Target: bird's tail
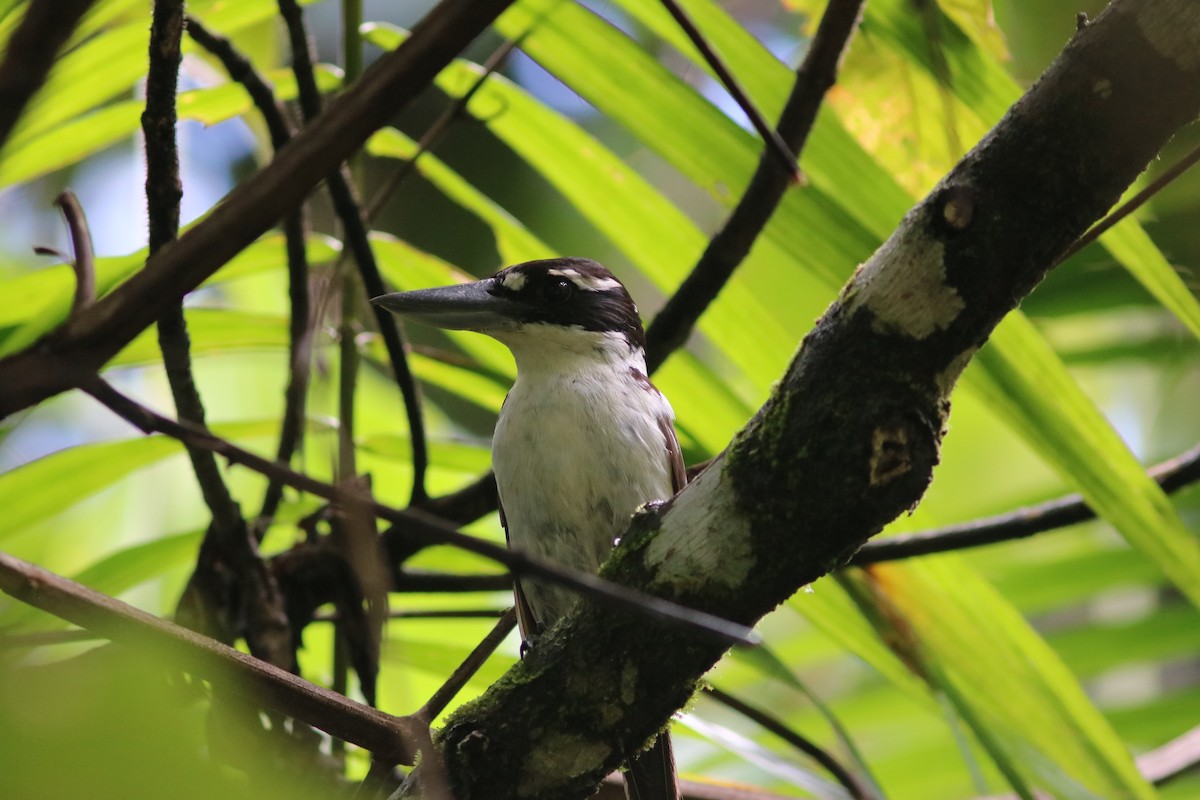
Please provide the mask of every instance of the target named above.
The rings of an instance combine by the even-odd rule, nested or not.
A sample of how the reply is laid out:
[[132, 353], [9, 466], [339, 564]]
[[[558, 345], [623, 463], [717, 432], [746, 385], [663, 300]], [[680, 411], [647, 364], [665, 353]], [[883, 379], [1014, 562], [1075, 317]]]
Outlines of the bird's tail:
[[625, 789], [627, 800], [681, 800], [678, 783], [672, 746], [669, 733], [665, 731], [660, 734], [651, 747], [630, 759], [625, 776]]

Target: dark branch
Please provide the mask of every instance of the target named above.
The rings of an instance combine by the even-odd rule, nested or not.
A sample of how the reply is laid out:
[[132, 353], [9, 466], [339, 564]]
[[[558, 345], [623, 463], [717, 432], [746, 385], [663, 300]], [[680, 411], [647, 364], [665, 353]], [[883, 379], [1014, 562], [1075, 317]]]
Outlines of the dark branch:
[[[698, 320], [744, 259], [791, 184], [790, 176], [779, 169], [772, 148], [763, 154], [744, 194], [722, 229], [712, 239], [693, 270], [647, 328], [647, 364], [653, 371], [676, 349], [684, 344]], [[857, 24], [863, 0], [831, 0], [796, 76], [796, 80], [781, 114], [777, 130], [785, 145], [798, 156], [802, 150], [825, 93], [834, 83], [840, 57]]]
[[769, 125], [763, 115], [748, 96], [728, 67], [707, 40], [691, 18], [676, 0], [660, 0], [677, 24], [686, 35], [721, 82], [731, 97], [747, 117], [765, 143], [765, 156], [774, 158], [776, 167], [784, 172], [792, 183], [799, 184], [803, 179], [796, 161], [795, 151], [782, 137], [779, 131]]
[[[420, 399], [407, 357], [397, 318], [382, 308], [371, 306], [405, 405], [413, 458], [413, 482], [411, 503], [418, 504], [426, 498], [425, 479], [428, 466], [428, 450]], [[367, 299], [386, 293], [387, 289], [380, 274], [369, 239], [367, 223], [344, 166], [340, 165], [326, 177], [334, 209], [342, 223], [346, 242], [358, 268]], [[321, 99], [314, 75], [308, 35], [301, 10], [296, 0], [279, 0], [279, 6], [288, 28], [292, 49], [293, 71], [297, 80], [301, 108], [306, 121], [314, 120], [321, 111]]]
[[[311, 317], [308, 282], [309, 268], [306, 249], [307, 214], [302, 206], [287, 215], [283, 223], [289, 283], [289, 368], [284, 410], [276, 458], [280, 463], [290, 463], [303, 435], [314, 321]], [[229, 40], [207, 30], [199, 20], [189, 16], [186, 29], [194, 41], [220, 60], [230, 77], [245, 88], [268, 128], [273, 148], [277, 152], [290, 141], [293, 133], [285, 111], [268, 83], [254, 68], [250, 61], [235, 48]], [[283, 497], [283, 485], [275, 480], [269, 480], [253, 533], [260, 542]]]
[[[1096, 515], [1079, 494], [1072, 494], [1061, 498], [996, 516], [930, 530], [869, 541], [849, 560], [847, 566], [860, 566], [980, 546], [1018, 539], [1095, 519]], [[1169, 494], [1200, 480], [1200, 445], [1176, 457], [1150, 468], [1148, 472]]]
[[[146, 86], [146, 105], [142, 117], [147, 171], [145, 184], [149, 225], [149, 246], [151, 257], [176, 239], [178, 233], [182, 192], [176, 136], [176, 99], [178, 72], [181, 61], [181, 41], [184, 22], [183, 0], [155, 0], [149, 47], [149, 69]], [[158, 323], [158, 339], [170, 388], [180, 418], [204, 426], [205, 410], [194, 380], [190, 357], [190, 344], [181, 298], [164, 308]], [[211, 453], [188, 447], [188, 453], [205, 501], [213, 517], [212, 534], [222, 538], [226, 546], [236, 546], [233, 539], [243, 527], [243, 519]]]
[[257, 704], [262, 704], [313, 725], [334, 736], [356, 744], [395, 763], [412, 763], [423, 727], [409, 718], [395, 718], [311, 683], [270, 664], [9, 555], [0, 552], [0, 589], [18, 600], [69, 621], [113, 641], [133, 647], [152, 648], [155, 652], [177, 658], [182, 669], [218, 683]]
[[466, 550], [502, 564], [519, 576], [535, 577], [570, 587], [587, 596], [688, 628], [697, 634], [725, 644], [756, 644], [759, 638], [748, 628], [728, 623], [714, 615], [691, 610], [653, 596], [633, 591], [590, 574], [563, 568], [443, 526], [439, 521], [422, 512], [388, 507], [354, 490], [325, 483], [244, 450], [202, 429], [164, 417], [122, 394], [100, 378], [95, 378], [83, 387], [88, 394], [144, 433], [157, 432], [222, 456], [231, 463], [241, 465], [267, 476], [275, 476], [293, 488], [333, 501], [346, 508], [364, 510], [376, 517], [403, 527], [405, 536], [420, 546], [447, 545]]
[[491, 631], [472, 651], [443, 684], [413, 716], [426, 724], [431, 724], [444, 710], [466, 683], [495, 651], [516, 625], [516, 609], [508, 609], [501, 617]]
[[30, 0], [23, 19], [8, 41], [0, 68], [0, 149], [8, 139], [30, 99], [43, 84], [54, 62], [60, 48], [70, 37], [80, 19], [96, 0]]
[[1139, 208], [1160, 191], [1200, 161], [1200, 145], [1177, 161], [1126, 202], [1110, 213], [1071, 245], [1057, 260], [1060, 264], [1100, 237], [1104, 233]]
[[399, 47], [378, 59], [353, 87], [338, 97], [327, 110], [261, 171], [238, 186], [228, 198], [178, 240], [149, 259], [144, 269], [32, 347], [0, 360], [0, 383], [6, 390], [0, 397], [0, 419], [89, 380], [103, 365], [159, 316], [168, 303], [177, 302], [289, 211], [297, 207], [312, 188], [430, 83], [439, 71], [508, 6], [513, 0], [444, 0], [414, 27], [412, 35]]
[[370, 200], [366, 212], [368, 221], [373, 221], [384, 206], [387, 200], [412, 172], [417, 162], [424, 153], [432, 151], [445, 135], [455, 121], [461, 118], [467, 105], [489, 78], [503, 63], [512, 50], [520, 45], [520, 39], [506, 41], [492, 53], [483, 65], [483, 72], [467, 91], [451, 101], [435, 121], [428, 127], [419, 140], [412, 158], [405, 161], [391, 174]]
[[787, 726], [780, 720], [766, 712], [724, 692], [715, 686], [709, 684], [706, 691], [714, 700], [746, 717], [814, 760], [845, 788], [851, 797], [857, 800], [867, 800], [868, 794], [856, 778], [831, 755], [813, 742]]

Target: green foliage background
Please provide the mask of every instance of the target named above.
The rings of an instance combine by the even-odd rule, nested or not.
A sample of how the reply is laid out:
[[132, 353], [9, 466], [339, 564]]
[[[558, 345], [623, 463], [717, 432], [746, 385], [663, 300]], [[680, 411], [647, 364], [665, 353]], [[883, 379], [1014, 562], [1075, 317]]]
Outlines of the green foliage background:
[[[1065, 797], [1155, 797], [1129, 758], [1196, 726], [1199, 711], [1200, 491], [1186, 490], [1168, 500], [1141, 467], [1189, 448], [1200, 436], [1196, 235], [1186, 221], [1198, 202], [1196, 182], [1183, 180], [1061, 267], [995, 334], [958, 389], [944, 457], [926, 501], [891, 530], [915, 530], [1000, 512], [1079, 490], [1103, 520], [1013, 543], [825, 578], [763, 620], [764, 650], [734, 654], [712, 674], [713, 683], [765, 709], [869, 773], [888, 798], [949, 798], [1040, 787]], [[630, 285], [648, 317], [686, 274], [747, 181], [761, 152], [659, 3], [635, 0], [581, 6], [556, 0], [521, 0], [496, 27], [576, 95], [555, 106], [503, 75], [487, 80], [441, 150], [421, 157], [373, 238], [382, 272], [397, 289], [443, 284], [519, 261], [558, 254], [598, 256]], [[674, 405], [689, 462], [715, 455], [758, 406], [813, 320], [910, 207], [1000, 117], [1073, 30], [1075, 5], [1007, 0], [996, 27], [984, 0], [870, 0], [861, 29], [801, 160], [809, 184], [790, 192], [748, 260], [702, 321], [697, 335], [655, 377]], [[164, 616], [172, 612], [208, 519], [178, 445], [166, 439], [135, 436], [79, 395], [54, 399], [0, 428], [0, 548]], [[191, 710], [168, 716], [127, 712], [158, 704], [156, 670], [77, 655], [88, 646], [18, 647], [4, 637], [64, 628], [64, 623], [0, 598], [0, 785], [23, 797], [72, 771], [91, 788], [138, 794], [190, 766], [206, 797], [221, 786], [254, 787], [254, 769], [209, 774], [190, 762], [204, 747], [206, 687], [159, 687]], [[146, 0], [102, 0], [88, 16], [0, 157], [2, 198], [52, 218], [48, 199], [98, 158], [134, 160], [149, 15]], [[199, 383], [217, 433], [265, 454], [274, 448], [286, 376], [287, 310], [282, 237], [268, 234], [224, 268], [187, 305]], [[514, 369], [505, 349], [478, 336], [414, 331], [413, 367], [424, 385], [433, 445], [429, 489], [439, 495], [467, 484], [488, 468], [487, 436]], [[801, 786], [829, 791], [819, 770], [756, 726], [701, 697], [677, 725], [681, 771], [806, 796]], [[690, 0], [685, 5], [770, 119], [783, 104], [800, 51], [779, 60], [736, 18], [803, 41], [824, 4], [815, 0], [737, 4]], [[489, 620], [395, 620], [387, 628], [379, 706], [398, 714], [418, 707], [491, 625]], [[378, 341], [366, 330], [357, 405], [359, 460], [381, 501], [404, 504], [412, 482], [405, 420]], [[66, 317], [73, 287], [70, 268], [35, 261], [22, 237], [9, 230], [0, 257], [0, 355], [23, 349]], [[188, 10], [251, 54], [284, 100], [295, 95], [270, 0], [192, 0]], [[303, 470], [329, 478], [335, 452], [337, 351], [328, 324], [320, 327]], [[179, 115], [211, 126], [239, 116], [260, 133], [246, 94], [193, 51]], [[356, 173], [369, 189], [406, 157], [443, 98], [431, 97], [372, 139]], [[107, 375], [159, 408], [171, 407], [156, 346], [147, 333], [110, 363]], [[503, 607], [507, 596], [392, 595], [397, 610]], [[328, 684], [333, 661], [330, 631], [315, 625], [304, 634], [303, 675]], [[290, 495], [265, 542], [268, 552], [290, 547], [313, 500]], [[320, 202], [309, 254], [325, 281], [342, 248]], [[495, 569], [467, 554], [439, 547], [416, 556], [414, 566], [464, 573]], [[145, 253], [103, 253], [97, 283], [106, 292], [139, 268]], [[478, 79], [479, 67], [461, 60], [438, 78], [444, 96], [460, 96]], [[261, 477], [231, 468], [227, 478], [247, 509], [262, 495]], [[404, 38], [394, 24], [364, 24], [363, 42], [386, 50]], [[515, 641], [469, 687], [479, 691], [515, 659]], [[0, 0], [0, 42], [12, 32], [25, 4]], [[49, 719], [81, 735], [31, 734], [33, 721]], [[1195, 797], [1195, 777], [1162, 789], [1163, 797]], [[99, 681], [95, 692], [61, 693], [82, 674]], [[502, 541], [494, 515], [467, 530]], [[324, 90], [337, 91], [342, 75], [332, 64], [320, 72]], [[366, 761], [352, 750], [349, 770], [361, 775]]]

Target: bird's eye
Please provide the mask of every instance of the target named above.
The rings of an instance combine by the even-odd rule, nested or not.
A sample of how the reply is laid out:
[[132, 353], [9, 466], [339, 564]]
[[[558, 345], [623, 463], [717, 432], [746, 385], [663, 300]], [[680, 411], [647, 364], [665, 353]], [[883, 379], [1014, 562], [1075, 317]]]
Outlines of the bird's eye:
[[538, 291], [540, 299], [545, 302], [551, 304], [556, 304], [564, 302], [573, 294], [574, 286], [570, 281], [564, 278], [560, 278], [543, 283], [540, 287]]

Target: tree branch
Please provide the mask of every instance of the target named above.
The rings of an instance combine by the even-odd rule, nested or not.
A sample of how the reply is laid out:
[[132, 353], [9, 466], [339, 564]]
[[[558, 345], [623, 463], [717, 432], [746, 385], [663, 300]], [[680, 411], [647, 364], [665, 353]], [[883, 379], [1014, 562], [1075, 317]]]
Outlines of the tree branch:
[[243, 696], [256, 705], [260, 704], [309, 723], [332, 735], [354, 743], [393, 763], [413, 763], [421, 733], [428, 729], [413, 720], [385, 714], [316, 685], [261, 660], [4, 553], [0, 552], [0, 589], [16, 599], [120, 643], [177, 657], [182, 670], [201, 676]]
[[[1044, 277], [1062, 251], [1113, 204], [1173, 133], [1200, 113], [1200, 8], [1188, 0], [1116, 0], [1096, 21], [1078, 34], [1051, 67], [990, 133], [905, 218], [895, 233], [856, 274], [812, 331], [765, 405], [714, 462], [669, 503], [634, 520], [601, 575], [750, 625], [803, 586], [840, 565], [869, 538], [920, 500], [937, 462], [952, 390], [960, 374], [1000, 320]], [[438, 740], [460, 796], [582, 798], [631, 751], [650, 739], [690, 697], [696, 681], [721, 657], [723, 648], [585, 599], [490, 691], [452, 715]], [[566, 746], [575, 754], [568, 770], [551, 757]]]
[[[1096, 515], [1079, 494], [1072, 494], [1061, 498], [999, 515], [926, 531], [910, 533], [868, 542], [850, 558], [846, 566], [860, 566], [962, 549], [1022, 538], [1095, 519]], [[1146, 470], [1169, 494], [1200, 480], [1200, 445], [1182, 454]]]
[[[780, 169], [772, 148], [768, 147], [760, 158], [757, 168], [739, 202], [721, 230], [711, 240], [695, 267], [647, 328], [647, 364], [651, 371], [657, 369], [671, 353], [685, 343], [699, 318], [732, 276], [771, 217], [788, 188], [793, 184], [790, 174]], [[808, 49], [778, 123], [778, 137], [799, 157], [825, 94], [834, 83], [839, 60], [858, 22], [863, 0], [831, 0]]]
[[[413, 468], [412, 504], [418, 504], [426, 498], [425, 477], [428, 466], [428, 450], [420, 400], [408, 361], [397, 316], [372, 304], [372, 309], [405, 406], [412, 450]], [[367, 299], [387, 293], [370, 244], [367, 223], [344, 166], [340, 165], [325, 178], [335, 211], [342, 223], [345, 239], [357, 265]], [[297, 80], [301, 108], [306, 121], [310, 122], [320, 114], [321, 99], [314, 75], [308, 36], [301, 9], [295, 0], [279, 0], [279, 6], [289, 32], [292, 49], [293, 71]]]
[[[309, 377], [313, 326], [310, 310], [308, 282], [309, 268], [306, 249], [307, 224], [305, 206], [301, 206], [286, 215], [283, 225], [289, 284], [289, 367], [284, 409], [276, 459], [282, 463], [290, 463], [303, 435]], [[209, 31], [198, 19], [188, 17], [186, 26], [189, 34], [195, 42], [220, 60], [230, 77], [245, 88], [266, 124], [274, 150], [278, 152], [292, 137], [292, 130], [283, 107], [266, 81], [228, 39]], [[282, 484], [275, 480], [269, 480], [253, 530], [256, 541], [261, 541], [282, 499]]]
[[352, 89], [339, 96], [309, 128], [299, 134], [269, 165], [235, 189], [211, 214], [147, 262], [146, 268], [30, 348], [0, 360], [0, 384], [7, 389], [0, 397], [0, 419], [84, 382], [155, 319], [169, 303], [176, 303], [300, 202], [312, 188], [431, 82], [434, 76], [513, 0], [445, 0], [417, 24], [406, 43], [381, 57]]
[[54, 62], [60, 48], [70, 37], [81, 18], [96, 0], [30, 0], [23, 19], [8, 41], [0, 68], [0, 149], [7, 142], [28, 102], [43, 84]]
[[246, 451], [202, 429], [169, 419], [125, 396], [97, 376], [83, 386], [91, 396], [144, 433], [157, 432], [225, 457], [230, 463], [243, 465], [263, 475], [274, 476], [292, 487], [335, 502], [344, 508], [362, 510], [404, 528], [404, 535], [420, 546], [445, 545], [456, 547], [503, 564], [516, 575], [539, 578], [570, 587], [582, 594], [598, 596], [605, 602], [659, 619], [669, 626], [681, 625], [704, 637], [711, 637], [725, 644], [756, 644], [759, 638], [746, 627], [729, 624], [716, 615], [692, 610], [658, 598], [632, 591], [591, 574], [561, 567], [445, 527], [425, 513], [413, 510], [400, 510], [383, 505], [353, 488], [328, 484]]

